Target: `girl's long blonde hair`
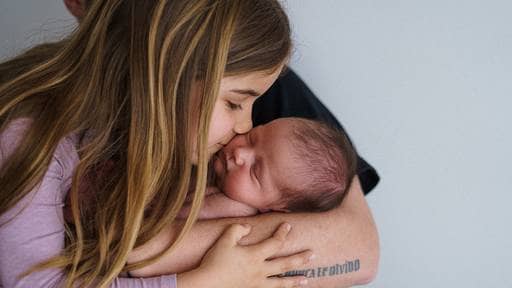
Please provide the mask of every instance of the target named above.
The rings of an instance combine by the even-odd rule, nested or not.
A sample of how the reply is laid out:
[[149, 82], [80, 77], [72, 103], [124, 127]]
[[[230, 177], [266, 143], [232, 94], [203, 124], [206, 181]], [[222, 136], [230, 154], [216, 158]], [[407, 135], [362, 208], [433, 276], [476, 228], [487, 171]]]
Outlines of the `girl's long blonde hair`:
[[[58, 142], [71, 133], [93, 132], [89, 142], [78, 149], [80, 160], [73, 176], [70, 195], [74, 227], [66, 227], [66, 248], [61, 254], [30, 269], [25, 275], [37, 270], [55, 267], [66, 272], [65, 287], [72, 285], [106, 287], [125, 267], [127, 256], [132, 249], [145, 243], [173, 222], [191, 186], [194, 193], [191, 212], [172, 246], [163, 253], [128, 268], [138, 268], [151, 263], [172, 250], [176, 243], [191, 229], [202, 201], [206, 185], [208, 128], [222, 76], [259, 71], [271, 71], [282, 64], [289, 55], [291, 45], [289, 24], [286, 16], [277, 0], [167, 0], [151, 1], [129, 0], [96, 0], [87, 2], [87, 13], [78, 27], [70, 36], [58, 42], [40, 45], [0, 65], [0, 134], [12, 119], [27, 117], [33, 119], [23, 138], [0, 170], [0, 215], [5, 213], [36, 187], [47, 170]], [[81, 181], [101, 164], [114, 158], [116, 167], [108, 174], [108, 181], [97, 179], [102, 185], [94, 185], [94, 201], [89, 201], [87, 209], [79, 209], [78, 188]], [[190, 93], [192, 84], [200, 85], [199, 102], [192, 103]], [[197, 170], [192, 167], [193, 143], [197, 143]]]

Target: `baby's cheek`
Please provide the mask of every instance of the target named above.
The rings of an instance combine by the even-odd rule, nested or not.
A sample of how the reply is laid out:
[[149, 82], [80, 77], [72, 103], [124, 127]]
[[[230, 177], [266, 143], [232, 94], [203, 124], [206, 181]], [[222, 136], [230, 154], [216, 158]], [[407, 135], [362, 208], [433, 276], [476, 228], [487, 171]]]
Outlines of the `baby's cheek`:
[[225, 186], [225, 194], [232, 199], [236, 201], [246, 203], [244, 204], [252, 205], [254, 195], [252, 195], [254, 189], [252, 189], [250, 179], [248, 179], [244, 173], [231, 173], [226, 177]]
[[234, 178], [232, 174], [227, 174], [224, 180], [222, 189], [225, 194], [232, 199], [239, 201], [241, 194], [243, 190], [241, 186], [237, 180], [236, 182], [236, 175]]
[[229, 183], [232, 185], [226, 185], [227, 190], [225, 193], [228, 197], [234, 200], [256, 208], [261, 206], [262, 195], [258, 193], [257, 189], [252, 182], [248, 179], [244, 179], [244, 177], [238, 177], [236, 181]]

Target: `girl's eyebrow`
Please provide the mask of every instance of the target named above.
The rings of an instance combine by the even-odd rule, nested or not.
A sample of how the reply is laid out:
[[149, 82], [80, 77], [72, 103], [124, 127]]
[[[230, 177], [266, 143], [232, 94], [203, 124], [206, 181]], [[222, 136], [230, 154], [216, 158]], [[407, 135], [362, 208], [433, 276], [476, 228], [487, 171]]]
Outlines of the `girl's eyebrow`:
[[231, 92], [235, 92], [235, 93], [247, 95], [255, 97], [258, 97], [262, 94], [252, 89], [232, 89]]

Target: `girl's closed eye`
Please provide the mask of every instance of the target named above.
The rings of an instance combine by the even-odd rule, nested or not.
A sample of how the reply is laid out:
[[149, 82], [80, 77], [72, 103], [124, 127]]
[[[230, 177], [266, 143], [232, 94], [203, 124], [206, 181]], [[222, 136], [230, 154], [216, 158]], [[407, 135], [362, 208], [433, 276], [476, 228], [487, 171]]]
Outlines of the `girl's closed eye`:
[[231, 110], [242, 110], [242, 105], [240, 104], [238, 104], [228, 100], [227, 102], [226, 100], [226, 106]]

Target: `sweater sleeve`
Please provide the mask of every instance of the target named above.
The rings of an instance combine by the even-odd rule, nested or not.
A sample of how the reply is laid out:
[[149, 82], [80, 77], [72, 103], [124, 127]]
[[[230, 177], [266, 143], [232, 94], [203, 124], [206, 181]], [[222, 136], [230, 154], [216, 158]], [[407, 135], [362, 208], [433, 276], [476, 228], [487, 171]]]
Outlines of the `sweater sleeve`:
[[[78, 156], [76, 150], [76, 137], [70, 136], [64, 138], [59, 144], [55, 151], [50, 165], [41, 182], [15, 205], [0, 216], [0, 287], [57, 287], [64, 277], [63, 271], [59, 269], [48, 269], [32, 273], [23, 278], [17, 277], [33, 266], [58, 254], [64, 247], [65, 232], [63, 216], [63, 209], [65, 196], [71, 184], [71, 178], [78, 161]], [[10, 123], [0, 136], [0, 166], [14, 150], [29, 122], [25, 119], [17, 119]], [[176, 287], [176, 279], [175, 274], [150, 278], [115, 278], [110, 287], [148, 288], [155, 287]]]

